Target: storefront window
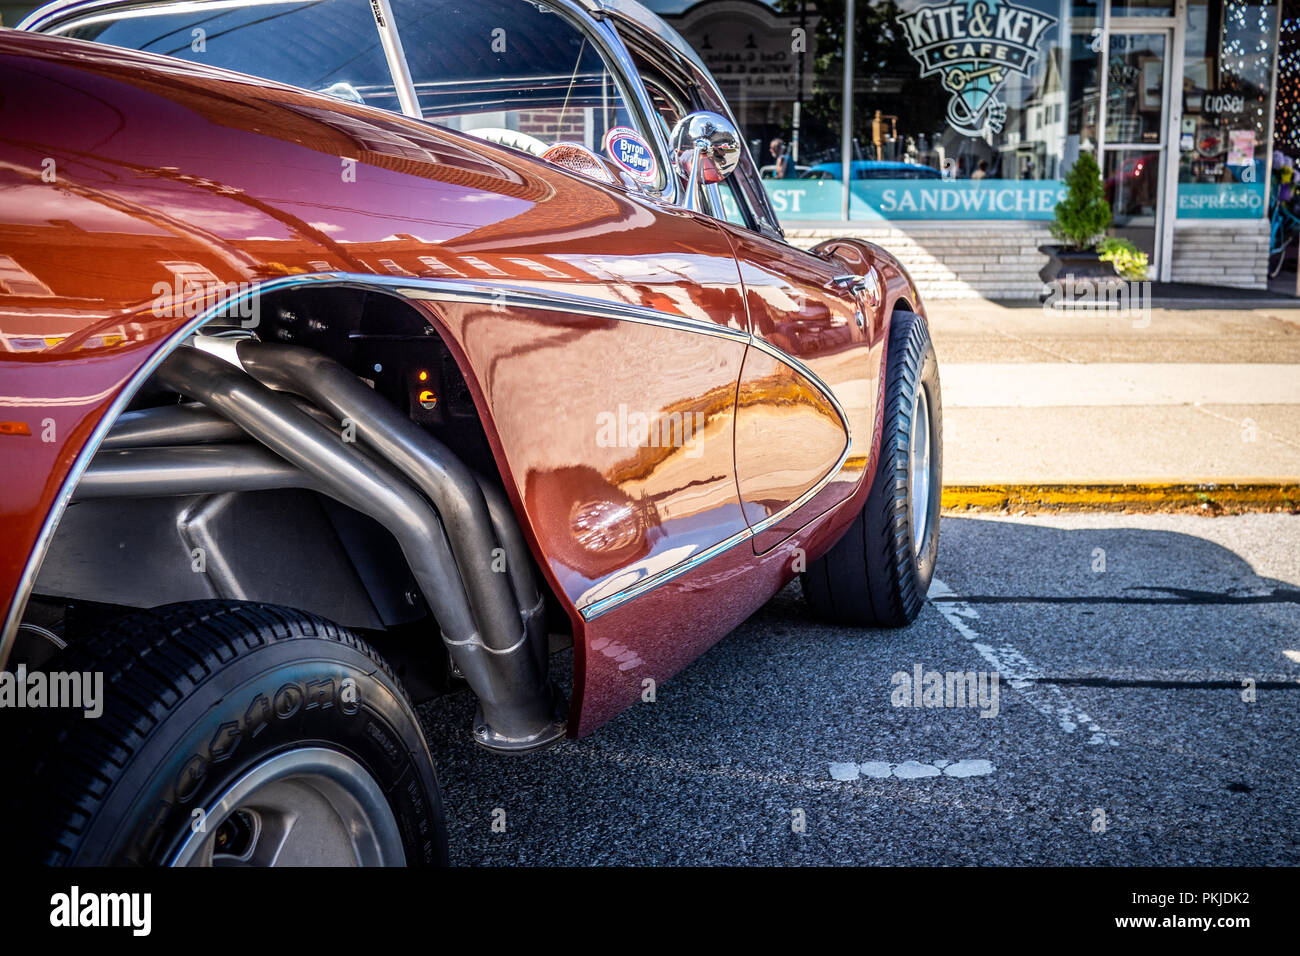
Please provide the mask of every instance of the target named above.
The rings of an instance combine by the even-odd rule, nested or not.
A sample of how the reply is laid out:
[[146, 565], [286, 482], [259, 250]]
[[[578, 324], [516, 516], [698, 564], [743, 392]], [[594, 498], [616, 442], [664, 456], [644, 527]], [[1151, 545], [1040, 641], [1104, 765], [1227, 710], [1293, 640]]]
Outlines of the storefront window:
[[1096, 154], [1099, 138], [1102, 39], [1095, 18], [1073, 17], [1070, 36], [1069, 69], [1067, 86], [1068, 102], [1063, 167], [1068, 170], [1082, 150]]
[[777, 215], [784, 221], [803, 219], [836, 220], [842, 217], [843, 195], [840, 174], [843, 98], [844, 0], [834, 10], [807, 0], [777, 0], [768, 4], [757, 0], [649, 0], [648, 4], [690, 43], [712, 73], [735, 116], [763, 178]]
[[[852, 110], [847, 203], [849, 219], [1049, 219], [1060, 193], [1070, 104], [1069, 28], [1062, 29], [1060, 0], [857, 0], [854, 13]], [[759, 164], [776, 211], [782, 220], [841, 220], [845, 208], [844, 95], [845, 0], [707, 0], [687, 6], [676, 0], [649, 0], [651, 5], [696, 48], [724, 90]], [[1096, 16], [1094, 5], [1080, 2], [1083, 23]]]
[[[1142, 232], [1141, 246], [1154, 250], [1154, 236], [1167, 216], [1165, 182], [1176, 176], [1179, 217], [1263, 215], [1278, 0], [1186, 0], [1184, 17], [1173, 0], [920, 0], [854, 0], [852, 119], [846, 119], [844, 88], [846, 0], [648, 0], [699, 51], [733, 106], [781, 221], [881, 220], [958, 219], [1050, 220], [1063, 189], [1060, 180], [1083, 150], [1097, 155], [1120, 232]], [[845, 155], [843, 132], [847, 121], [851, 134]], [[1181, 88], [1181, 122], [1174, 108]]]
[[1277, 10], [1275, 3], [1250, 0], [1189, 0], [1185, 33], [1182, 124], [1179, 135], [1178, 217], [1185, 218], [1254, 217], [1267, 214], [1266, 153], [1268, 143], [1271, 79], [1276, 42]]

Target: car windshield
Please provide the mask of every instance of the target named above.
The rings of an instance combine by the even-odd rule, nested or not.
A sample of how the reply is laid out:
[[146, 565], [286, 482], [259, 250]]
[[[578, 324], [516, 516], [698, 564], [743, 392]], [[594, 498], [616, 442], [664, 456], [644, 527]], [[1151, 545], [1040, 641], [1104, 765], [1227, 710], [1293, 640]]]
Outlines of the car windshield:
[[536, 154], [558, 141], [578, 142], [597, 152], [607, 152], [606, 139], [611, 130], [637, 126], [619, 87], [592, 40], [573, 23], [544, 4], [520, 0], [476, 0], [464, 3], [441, 0], [395, 0], [393, 7], [423, 117], [433, 122]]
[[[536, 155], [558, 142], [576, 142], [627, 167], [641, 182], [662, 187], [664, 178], [620, 87], [588, 33], [546, 4], [529, 0], [394, 0], [392, 10], [424, 120]], [[79, 18], [51, 32], [211, 65], [394, 111], [401, 109], [368, 0], [207, 0], [201, 3], [126, 4]]]
[[244, 73], [357, 102], [398, 111], [400, 106], [369, 7], [363, 0], [316, 0], [262, 3], [254, 2], [227, 3], [219, 1], [200, 4], [163, 4], [141, 7], [122, 7], [88, 17], [56, 31], [67, 36], [156, 53]]

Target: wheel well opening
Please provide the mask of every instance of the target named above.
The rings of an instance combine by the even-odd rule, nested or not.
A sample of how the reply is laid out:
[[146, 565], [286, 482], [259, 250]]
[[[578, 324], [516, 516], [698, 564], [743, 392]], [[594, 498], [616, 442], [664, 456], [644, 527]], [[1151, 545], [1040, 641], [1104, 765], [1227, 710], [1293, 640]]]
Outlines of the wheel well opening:
[[[406, 682], [419, 681], [431, 663], [445, 665], [441, 642], [427, 641], [432, 615], [392, 534], [378, 522], [314, 490], [288, 489], [193, 496], [189, 499], [128, 498], [74, 502], [64, 514], [36, 582], [25, 618], [68, 641], [103, 627], [120, 612], [194, 599], [231, 598], [265, 601], [318, 614], [364, 632], [393, 662]], [[308, 348], [337, 361], [501, 491], [504, 485], [471, 391], [447, 343], [422, 311], [389, 292], [338, 286], [275, 289], [260, 296], [246, 319], [217, 317], [202, 328], [203, 335], [247, 337]], [[192, 574], [190, 540], [177, 530], [202, 511], [201, 533], [229, 550], [206, 556], [205, 574]], [[127, 412], [164, 408], [186, 400], [150, 378], [126, 406]], [[556, 647], [562, 647], [570, 624], [544, 577], [537, 573]], [[402, 649], [419, 644], [436, 650], [433, 659], [408, 658]], [[445, 674], [432, 674], [432, 687], [445, 686]], [[85, 575], [86, 566], [110, 569], [95, 576]], [[222, 498], [235, 500], [228, 506], [207, 505]], [[133, 561], [119, 560], [134, 547]], [[429, 696], [410, 685], [415, 698]], [[230, 561], [244, 563], [231, 572]]]

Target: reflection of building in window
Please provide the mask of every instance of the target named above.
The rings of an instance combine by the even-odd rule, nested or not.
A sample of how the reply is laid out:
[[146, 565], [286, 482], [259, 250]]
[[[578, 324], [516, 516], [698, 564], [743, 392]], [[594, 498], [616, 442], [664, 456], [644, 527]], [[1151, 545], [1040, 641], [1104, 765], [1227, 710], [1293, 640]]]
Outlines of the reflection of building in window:
[[[817, 51], [819, 14], [812, 2], [778, 2], [771, 5], [753, 0], [706, 0], [672, 10], [651, 0], [650, 7], [660, 9], [663, 16], [692, 46], [709, 69], [732, 110], [759, 165], [771, 165], [766, 148], [773, 139], [780, 137], [793, 147], [796, 103], [805, 120], [800, 125], [807, 130], [806, 107], [813, 94], [814, 76], [820, 73]], [[811, 155], [824, 148], [820, 126], [814, 119], [811, 144], [800, 132], [797, 164], [806, 165]]]
[[1003, 142], [998, 148], [1000, 177], [1010, 179], [1057, 179], [1062, 177], [1061, 160], [1064, 154], [1066, 92], [1061, 80], [1060, 51], [1054, 50], [1047, 57], [1041, 81], [1025, 101], [1023, 109], [1014, 115], [1015, 123], [1008, 122], [1003, 132]]

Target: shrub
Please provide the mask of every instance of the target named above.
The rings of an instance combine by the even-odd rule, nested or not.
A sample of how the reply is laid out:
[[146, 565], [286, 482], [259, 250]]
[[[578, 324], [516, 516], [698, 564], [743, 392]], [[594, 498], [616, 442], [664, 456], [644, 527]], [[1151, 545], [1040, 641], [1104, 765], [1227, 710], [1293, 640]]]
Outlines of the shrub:
[[1094, 247], [1111, 223], [1111, 208], [1104, 195], [1104, 186], [1096, 159], [1090, 153], [1082, 152], [1065, 177], [1067, 195], [1057, 205], [1051, 230], [1054, 237], [1069, 247], [1075, 249], [1089, 249]]
[[1122, 238], [1108, 237], [1098, 244], [1099, 259], [1111, 262], [1117, 273], [1127, 281], [1145, 281], [1148, 273], [1148, 255], [1139, 249], [1130, 241]]

